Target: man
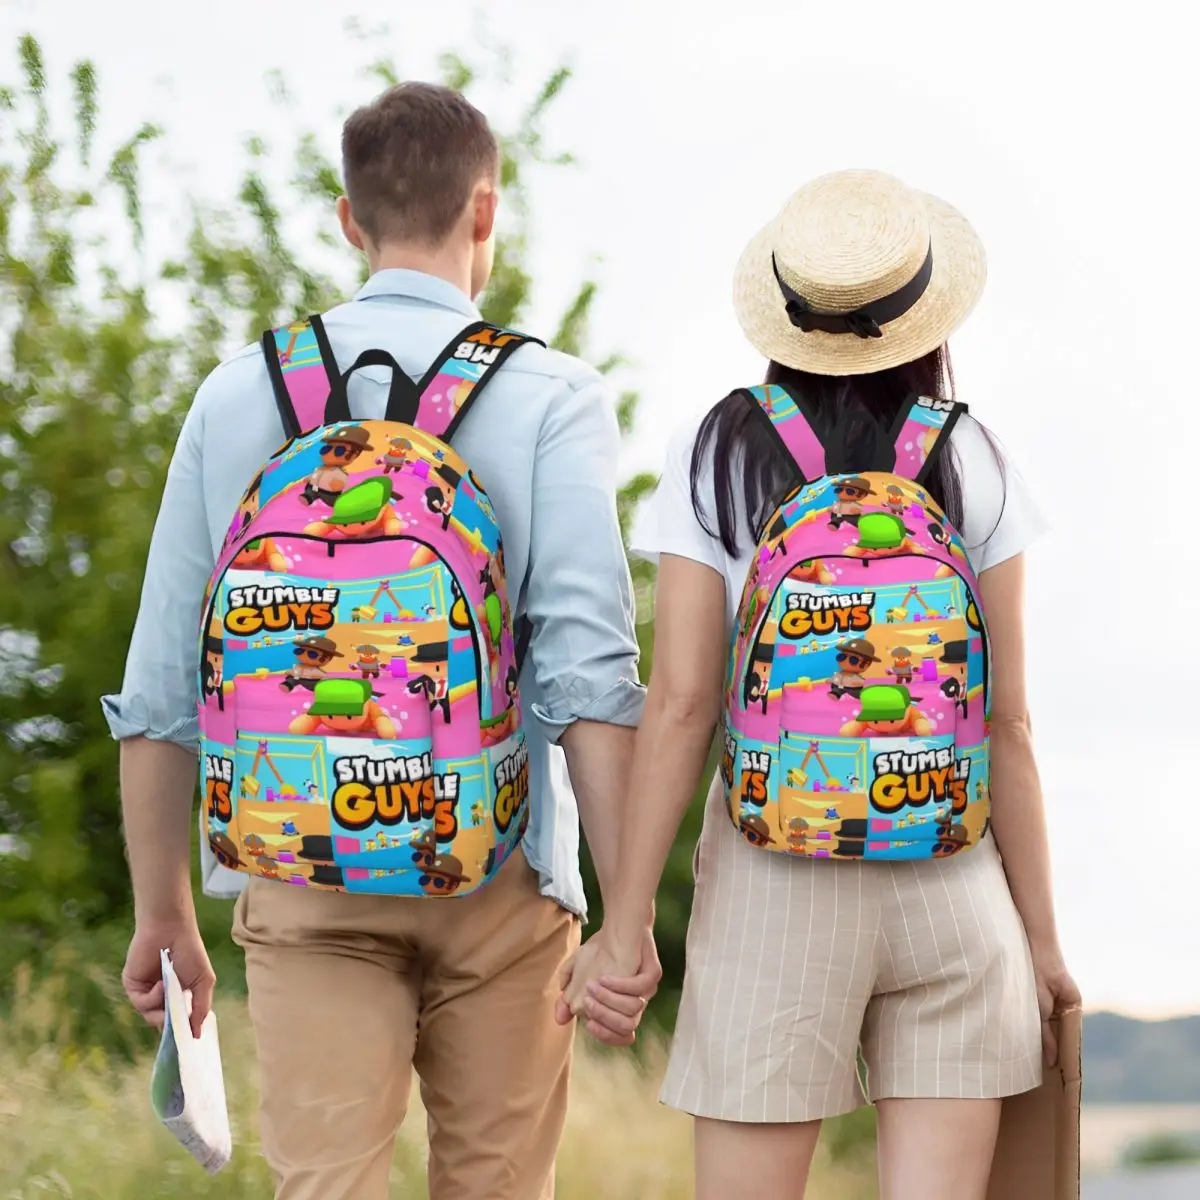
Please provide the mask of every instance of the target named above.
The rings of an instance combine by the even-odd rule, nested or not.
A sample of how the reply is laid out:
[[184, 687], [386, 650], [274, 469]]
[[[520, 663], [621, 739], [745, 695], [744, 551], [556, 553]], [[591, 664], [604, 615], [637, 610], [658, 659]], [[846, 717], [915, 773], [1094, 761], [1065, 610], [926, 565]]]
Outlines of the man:
[[[634, 727], [642, 712], [630, 584], [614, 505], [619, 436], [612, 394], [596, 371], [567, 356], [529, 344], [514, 354], [455, 436], [455, 446], [486, 483], [505, 538], [509, 585], [534, 631], [521, 685], [529, 744], [532, 819], [522, 848], [485, 889], [449, 900], [328, 893], [220, 872], [206, 856], [206, 891], [239, 895], [233, 936], [243, 947], [262, 1077], [261, 1141], [278, 1180], [277, 1200], [384, 1198], [394, 1136], [405, 1111], [415, 1065], [430, 1121], [430, 1197], [529, 1200], [553, 1195], [553, 1159], [564, 1120], [573, 1029], [555, 1022], [559, 972], [577, 945], [585, 898], [577, 864], [579, 811], [603, 891], [610, 887]], [[123, 979], [134, 1004], [153, 1025], [161, 1022], [160, 947], [170, 947], [182, 984], [192, 990], [194, 1029], [211, 1007], [214, 977], [197, 929], [188, 865], [196, 759], [197, 631], [206, 582], [244, 487], [283, 439], [260, 347], [252, 346], [217, 368], [201, 387], [179, 437], [158, 518], [122, 693], [104, 700], [113, 734], [121, 740], [122, 793], [137, 920]], [[454, 91], [406, 83], [350, 116], [342, 135], [346, 196], [337, 203], [343, 233], [367, 258], [371, 277], [355, 298], [324, 317], [336, 361], [349, 366], [365, 349], [384, 348], [415, 378], [478, 313], [473, 301], [491, 274], [499, 163], [497, 144], [483, 116]], [[369, 366], [351, 378], [351, 411], [359, 419], [383, 418], [388, 372]], [[325, 474], [313, 485], [314, 508], [347, 503], [339, 466], [361, 448], [334, 433]], [[652, 992], [659, 970], [648, 935], [635, 1005]], [[427, 863], [431, 891], [457, 885], [452, 862]], [[633, 1039], [605, 1024], [609, 1008], [589, 1013], [588, 1027], [619, 1045]], [[559, 785], [564, 751], [575, 798]]]

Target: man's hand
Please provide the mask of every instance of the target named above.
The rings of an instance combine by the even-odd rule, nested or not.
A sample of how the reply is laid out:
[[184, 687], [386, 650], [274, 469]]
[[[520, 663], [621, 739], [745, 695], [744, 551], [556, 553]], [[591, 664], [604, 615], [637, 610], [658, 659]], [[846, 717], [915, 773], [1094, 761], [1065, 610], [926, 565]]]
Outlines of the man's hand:
[[153, 1028], [161, 1030], [163, 1026], [165, 1001], [160, 951], [166, 949], [170, 951], [174, 971], [184, 991], [191, 992], [190, 1022], [193, 1036], [198, 1037], [204, 1020], [211, 1008], [216, 979], [196, 923], [193, 919], [179, 924], [139, 923], [130, 944], [122, 977], [123, 986], [134, 1007]]
[[604, 1044], [611, 1046], [631, 1046], [648, 1003], [656, 992], [662, 973], [651, 928], [646, 928], [640, 946], [632, 954], [610, 946], [603, 929], [587, 942], [566, 965], [559, 980], [563, 991], [556, 1005], [556, 1020], [565, 1026], [572, 1018], [582, 1017], [590, 1034]]

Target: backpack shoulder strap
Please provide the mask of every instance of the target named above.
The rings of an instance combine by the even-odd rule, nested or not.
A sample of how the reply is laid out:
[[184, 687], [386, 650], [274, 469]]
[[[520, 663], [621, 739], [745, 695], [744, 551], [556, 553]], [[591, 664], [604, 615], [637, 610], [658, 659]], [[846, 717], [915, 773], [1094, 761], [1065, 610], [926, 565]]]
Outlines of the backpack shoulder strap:
[[290, 438], [301, 436], [324, 424], [326, 403], [332, 389], [340, 377], [321, 318], [315, 315], [305, 320], [267, 331], [262, 335], [262, 350], [272, 384], [276, 404], [286, 435]]
[[796, 465], [804, 483], [812, 483], [827, 473], [825, 447], [815, 429], [813, 416], [802, 399], [780, 385], [764, 384], [742, 390], [765, 420], [780, 446]]
[[434, 361], [416, 387], [420, 397], [414, 425], [424, 432], [449, 442], [488, 383], [512, 354], [526, 343], [546, 344], [539, 339], [479, 321], [462, 330]]
[[894, 473], [917, 483], [923, 483], [948, 442], [954, 426], [963, 413], [969, 411], [964, 403], [918, 396], [913, 396], [902, 406], [891, 437], [895, 452]]

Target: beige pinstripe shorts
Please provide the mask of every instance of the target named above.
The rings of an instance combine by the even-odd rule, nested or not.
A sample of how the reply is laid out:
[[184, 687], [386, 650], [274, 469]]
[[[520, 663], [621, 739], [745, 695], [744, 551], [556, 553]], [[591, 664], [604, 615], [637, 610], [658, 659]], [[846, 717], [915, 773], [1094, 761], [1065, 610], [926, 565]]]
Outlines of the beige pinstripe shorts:
[[[1040, 1027], [1029, 950], [993, 837], [951, 859], [890, 863], [796, 859], [750, 847], [729, 822], [718, 781], [713, 781], [696, 858], [696, 891], [688, 936], [686, 982], [661, 1101], [697, 1116], [744, 1122], [798, 1122], [840, 1115], [861, 1105], [865, 1098], [997, 1098], [1030, 1090], [1042, 1082]], [[858, 1073], [859, 1050], [867, 1069], [865, 1090]]]

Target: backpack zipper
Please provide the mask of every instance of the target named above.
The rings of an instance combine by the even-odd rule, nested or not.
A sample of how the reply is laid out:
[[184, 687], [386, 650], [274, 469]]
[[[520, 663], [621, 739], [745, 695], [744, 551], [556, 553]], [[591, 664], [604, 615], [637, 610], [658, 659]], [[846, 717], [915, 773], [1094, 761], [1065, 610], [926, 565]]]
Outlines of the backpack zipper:
[[[288, 531], [272, 531], [259, 533], [243, 542], [235, 543], [237, 549], [213, 584], [212, 594], [201, 625], [201, 639], [209, 626], [218, 600], [220, 587], [238, 554], [250, 544], [268, 538], [284, 538], [326, 544], [331, 558], [338, 546], [362, 545], [406, 541], [421, 545], [432, 551], [451, 573], [452, 578], [457, 578], [457, 574], [437, 548], [423, 539], [403, 534], [386, 535], [350, 540], [338, 540]], [[476, 614], [463, 596], [464, 607], [467, 613], [476, 669], [476, 678], [482, 683], [484, 677], [480, 644], [480, 635], [476, 627]], [[481, 685], [480, 702], [480, 718], [484, 719]], [[489, 717], [491, 707], [489, 692]]]
[[[983, 707], [986, 715], [990, 693], [990, 657], [989, 640], [983, 624], [983, 612], [972, 585], [963, 572], [953, 565], [933, 556], [907, 552], [873, 561], [893, 562], [898, 559], [911, 558], [946, 566], [955, 573], [964, 585], [968, 602], [974, 605], [980, 621], [980, 634], [983, 650]], [[787, 580], [786, 574], [773, 590], [770, 601], [766, 604], [750, 647], [751, 657], [761, 641], [762, 633], [776, 596]], [[795, 566], [803, 566], [815, 561], [844, 560], [861, 564], [872, 560], [844, 554], [829, 555], [817, 554], [798, 560]], [[845, 585], [821, 585], [816, 586], [831, 590]], [[964, 611], [961, 618], [971, 630]]]

